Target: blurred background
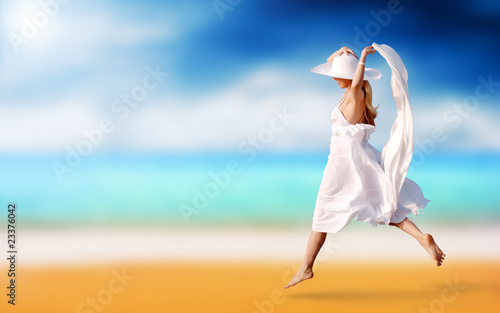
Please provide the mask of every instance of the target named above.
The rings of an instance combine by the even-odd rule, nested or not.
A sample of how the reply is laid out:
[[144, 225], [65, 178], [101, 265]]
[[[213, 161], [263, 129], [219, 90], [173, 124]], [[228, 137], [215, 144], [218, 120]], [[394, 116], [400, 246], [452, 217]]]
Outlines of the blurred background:
[[[3, 207], [16, 202], [19, 242], [23, 263], [35, 266], [75, 263], [86, 267], [90, 262], [171, 259], [301, 260], [311, 226], [315, 200], [329, 152], [330, 114], [344, 93], [330, 77], [310, 73], [310, 69], [325, 62], [329, 55], [346, 45], [358, 54], [371, 43], [386, 44], [398, 51], [408, 71], [410, 100], [414, 117], [414, 156], [407, 176], [418, 183], [430, 202], [416, 221], [424, 230], [437, 232], [446, 248], [465, 258], [499, 258], [498, 249], [491, 245], [500, 221], [500, 139], [497, 128], [500, 115], [500, 67], [499, 52], [500, 8], [499, 1], [263, 1], [233, 0], [197, 1], [75, 0], [1, 1], [0, 86], [0, 197]], [[417, 256], [428, 263], [428, 255], [412, 246], [397, 255], [379, 253], [380, 247], [363, 240], [370, 238], [386, 245], [403, 247], [411, 238], [396, 237], [386, 228], [353, 222], [332, 246], [336, 257], [344, 260], [372, 258], [412, 258]], [[383, 78], [372, 82], [374, 105], [380, 105], [371, 142], [380, 151], [387, 140], [397, 112], [390, 88], [390, 67], [379, 54], [367, 56], [366, 66], [380, 69]], [[0, 239], [6, 239], [7, 214], [2, 209]], [[90, 283], [83, 296], [99, 290]], [[67, 301], [72, 309], [84, 296]], [[110, 278], [108, 271], [95, 279]], [[471, 230], [467, 238], [459, 238], [466, 230]], [[33, 279], [29, 286], [42, 286]]]
[[[231, 225], [310, 225], [318, 187], [329, 151], [330, 114], [343, 92], [331, 78], [308, 71], [345, 44], [358, 53], [370, 43], [388, 44], [399, 53], [409, 72], [409, 88], [415, 125], [415, 154], [408, 176], [417, 182], [431, 202], [425, 210], [426, 221], [450, 224], [498, 223], [500, 215], [499, 153], [500, 141], [496, 127], [500, 111], [498, 40], [500, 5], [493, 1], [441, 1], [434, 3], [423, 1], [357, 1], [350, 4], [334, 1], [303, 2], [297, 1], [159, 1], [72, 1], [66, 2], [2, 1], [2, 28], [0, 94], [0, 198], [19, 203], [21, 222], [34, 227], [117, 226], [189, 227]], [[390, 88], [390, 67], [379, 54], [367, 57], [367, 66], [382, 70], [382, 79], [372, 82], [374, 105], [380, 105], [376, 131], [370, 142], [380, 150], [386, 142], [396, 114]], [[237, 169], [230, 174], [226, 168], [233, 160]]]

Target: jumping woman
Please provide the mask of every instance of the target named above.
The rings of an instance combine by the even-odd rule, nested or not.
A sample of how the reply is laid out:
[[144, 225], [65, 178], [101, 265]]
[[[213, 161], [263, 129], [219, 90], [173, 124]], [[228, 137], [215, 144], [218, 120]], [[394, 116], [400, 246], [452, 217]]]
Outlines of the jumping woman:
[[[354, 219], [374, 225], [392, 225], [414, 237], [430, 255], [439, 267], [442, 263], [445, 256], [430, 234], [425, 234], [407, 217], [410, 212], [414, 216], [430, 202], [424, 196], [420, 187], [406, 176], [412, 156], [413, 146], [413, 121], [409, 101], [407, 82], [408, 76], [406, 69], [398, 54], [390, 46], [374, 44], [364, 48], [359, 59], [350, 48], [344, 47], [332, 54], [325, 63], [313, 68], [312, 72], [332, 77], [345, 92], [339, 103], [331, 113], [332, 129], [330, 152], [318, 193], [314, 210], [312, 228], [302, 265], [292, 279], [284, 288], [288, 288], [302, 281], [313, 277], [313, 265], [317, 255], [325, 241], [327, 233], [337, 233]], [[366, 56], [377, 52], [385, 58], [392, 70], [391, 83], [391, 90], [397, 106], [397, 117], [391, 129], [391, 135], [381, 153], [368, 142], [371, 133], [375, 131], [376, 108], [372, 106], [372, 90], [369, 81], [381, 78], [381, 72], [373, 68], [365, 68]]]

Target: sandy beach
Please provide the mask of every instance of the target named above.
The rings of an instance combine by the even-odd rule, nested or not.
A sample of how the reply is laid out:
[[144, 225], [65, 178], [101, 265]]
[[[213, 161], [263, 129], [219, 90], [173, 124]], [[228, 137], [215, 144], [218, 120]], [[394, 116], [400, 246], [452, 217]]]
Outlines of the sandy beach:
[[7, 306], [5, 297], [1, 304], [2, 312], [121, 312], [307, 312], [498, 312], [500, 308], [500, 285], [499, 280], [500, 264], [491, 262], [462, 263], [451, 261], [439, 269], [428, 262], [408, 264], [395, 263], [381, 264], [322, 264], [317, 267], [315, 277], [287, 290], [281, 289], [298, 265], [294, 264], [208, 263], [201, 260], [197, 263], [129, 263], [125, 262], [98, 266], [50, 267], [41, 268], [23, 267], [19, 278], [17, 306]]
[[[234, 231], [229, 230], [207, 231], [118, 231], [25, 231], [20, 240], [20, 251], [18, 255], [16, 290], [16, 306], [8, 305], [6, 295], [0, 305], [2, 312], [163, 312], [246, 312], [250, 313], [295, 312], [500, 312], [500, 264], [497, 250], [491, 246], [498, 238], [498, 231], [485, 229], [458, 233], [451, 230], [442, 231], [435, 235], [448, 256], [443, 266], [438, 268], [418, 245], [391, 227], [365, 231], [352, 230], [333, 236], [326, 242], [315, 266], [315, 277], [287, 290], [283, 289], [300, 265], [307, 238], [307, 229], [280, 231]], [[2, 273], [7, 273], [7, 265], [4, 258], [1, 269]], [[6, 290], [6, 274], [1, 286]]]

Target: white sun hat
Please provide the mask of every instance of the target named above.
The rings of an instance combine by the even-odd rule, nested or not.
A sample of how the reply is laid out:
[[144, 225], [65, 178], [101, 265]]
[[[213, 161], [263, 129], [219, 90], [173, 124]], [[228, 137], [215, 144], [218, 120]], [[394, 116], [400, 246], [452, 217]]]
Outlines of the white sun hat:
[[[358, 65], [358, 59], [353, 55], [349, 53], [345, 53], [341, 55], [334, 58], [333, 62], [324, 63], [313, 68], [311, 71], [315, 73], [324, 75], [332, 77], [348, 79], [353, 79], [356, 69]], [[365, 68], [364, 76], [364, 80], [376, 80], [381, 77], [381, 73], [378, 69], [372, 68]]]

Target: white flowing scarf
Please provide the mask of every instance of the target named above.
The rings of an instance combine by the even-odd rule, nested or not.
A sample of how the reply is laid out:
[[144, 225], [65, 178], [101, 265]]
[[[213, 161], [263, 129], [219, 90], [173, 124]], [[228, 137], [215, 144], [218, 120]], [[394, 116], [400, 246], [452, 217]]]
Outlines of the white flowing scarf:
[[385, 58], [392, 70], [391, 81], [391, 91], [396, 103], [397, 112], [397, 116], [392, 126], [390, 137], [383, 148], [381, 156], [383, 169], [385, 173], [386, 187], [387, 206], [383, 208], [383, 215], [381, 218], [388, 223], [387, 219], [391, 218], [397, 208], [399, 198], [399, 194], [407, 174], [412, 157], [413, 149], [413, 120], [410, 105], [408, 87], [407, 83], [408, 75], [407, 71], [400, 57], [392, 47], [386, 45], [373, 43], [372, 45], [381, 56]]

